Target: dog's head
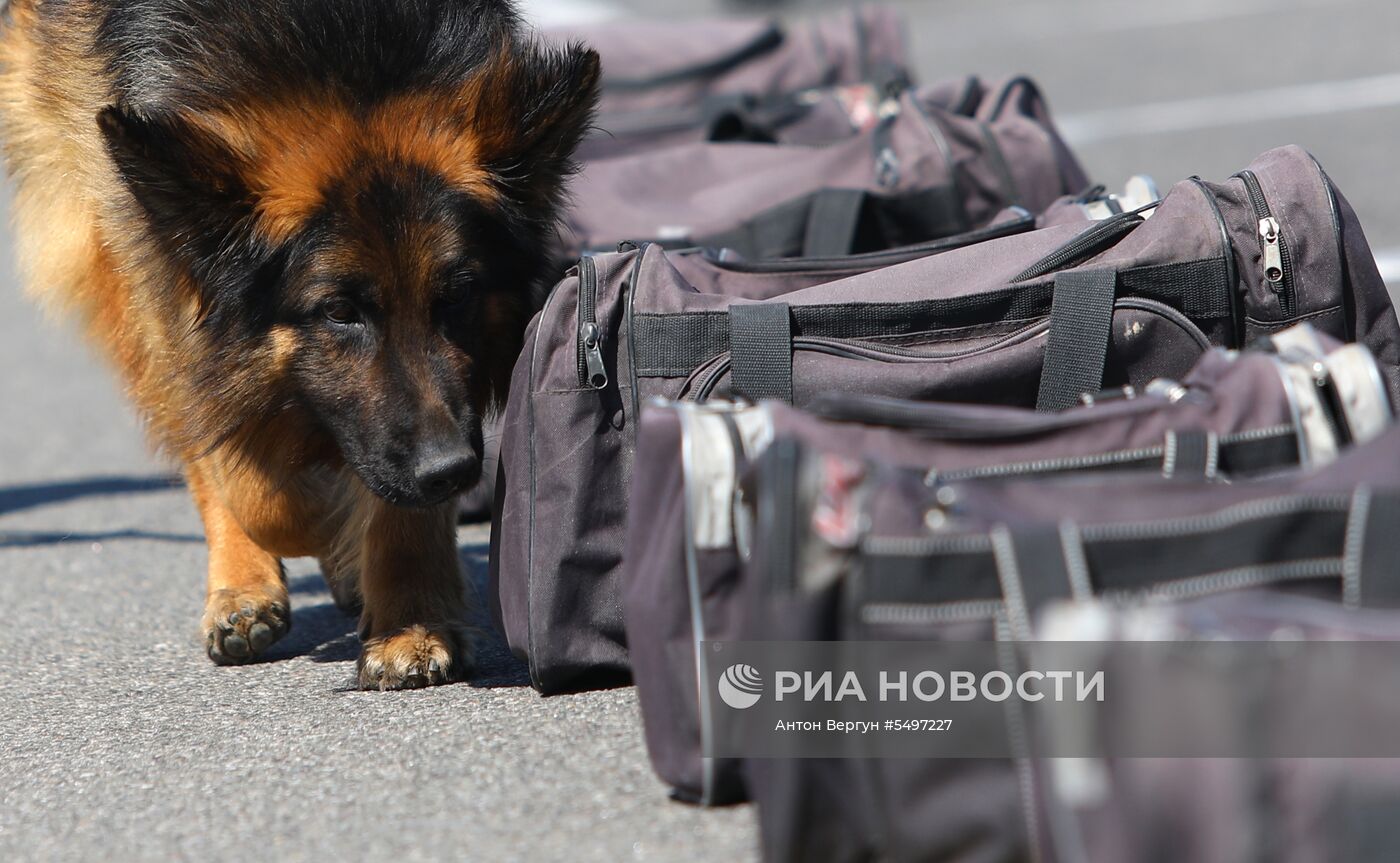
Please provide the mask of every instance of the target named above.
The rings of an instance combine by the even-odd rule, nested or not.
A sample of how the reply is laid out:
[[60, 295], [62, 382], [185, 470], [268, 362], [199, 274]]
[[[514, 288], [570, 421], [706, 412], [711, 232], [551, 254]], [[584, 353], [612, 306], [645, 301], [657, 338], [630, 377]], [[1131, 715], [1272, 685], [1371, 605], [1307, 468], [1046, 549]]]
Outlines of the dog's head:
[[203, 327], [218, 344], [245, 346], [237, 355], [267, 368], [283, 394], [315, 417], [370, 489], [394, 503], [421, 505], [438, 502], [473, 484], [480, 475], [481, 417], [504, 393], [528, 316], [530, 287], [545, 275], [546, 255], [575, 147], [591, 122], [599, 79], [598, 55], [581, 47], [547, 48], [508, 39], [458, 82], [428, 82], [367, 98], [333, 87], [247, 96], [230, 108], [197, 114], [108, 107], [98, 117], [109, 153], [164, 255], [182, 271]]

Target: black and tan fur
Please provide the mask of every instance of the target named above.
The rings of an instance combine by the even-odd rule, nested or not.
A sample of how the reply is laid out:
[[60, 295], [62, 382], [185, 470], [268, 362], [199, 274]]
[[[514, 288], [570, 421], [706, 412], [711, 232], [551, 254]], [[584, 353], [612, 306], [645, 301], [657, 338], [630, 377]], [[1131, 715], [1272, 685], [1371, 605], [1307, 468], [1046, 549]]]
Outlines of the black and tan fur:
[[291, 618], [280, 558], [315, 555], [341, 604], [362, 606], [359, 683], [376, 689], [458, 680], [471, 666], [467, 608], [455, 545], [452, 496], [480, 476], [481, 416], [503, 398], [567, 175], [596, 100], [598, 57], [580, 47], [542, 48], [523, 37], [509, 2], [494, 0], [12, 0], [0, 41], [0, 132], [17, 189], [15, 207], [24, 276], [33, 295], [78, 316], [115, 365], [157, 444], [180, 461], [208, 534], [209, 574], [203, 628], [210, 657], [221, 663], [250, 661], [288, 630]]

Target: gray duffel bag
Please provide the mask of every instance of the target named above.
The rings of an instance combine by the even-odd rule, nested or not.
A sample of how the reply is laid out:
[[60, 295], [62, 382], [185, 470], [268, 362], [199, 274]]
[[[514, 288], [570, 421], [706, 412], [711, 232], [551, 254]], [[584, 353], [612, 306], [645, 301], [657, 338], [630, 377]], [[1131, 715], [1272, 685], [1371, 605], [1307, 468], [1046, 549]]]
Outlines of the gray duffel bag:
[[751, 258], [833, 255], [871, 251], [958, 234], [985, 225], [1000, 211], [1015, 204], [1037, 214], [1063, 195], [1079, 193], [1088, 186], [1086, 175], [1058, 134], [1033, 83], [1017, 78], [964, 114], [947, 106], [948, 87], [904, 91], [881, 100], [870, 127], [823, 145], [701, 141], [588, 162], [571, 187], [572, 206], [562, 219], [561, 244], [565, 254], [614, 249], [621, 241], [654, 242], [670, 247], [728, 246]]
[[806, 412], [773, 401], [751, 406], [662, 403], [644, 411], [621, 580], [627, 641], [653, 767], [678, 798], [707, 805], [736, 802], [746, 797], [737, 760], [703, 757], [707, 703], [698, 682], [707, 660], [702, 643], [737, 639], [745, 620], [744, 560], [750, 531], [738, 493], [745, 469], [776, 439], [796, 441], [819, 452], [878, 459], [880, 463], [921, 471], [928, 483], [1126, 471], [1227, 482], [1260, 477], [1300, 466], [1319, 467], [1332, 462], [1346, 445], [1373, 439], [1391, 423], [1391, 407], [1369, 352], [1358, 345], [1329, 345], [1304, 324], [1242, 353], [1213, 349], [1182, 382], [1156, 381], [1143, 393], [1107, 393], [1093, 404], [1054, 414], [1013, 408], [914, 402], [839, 393], [816, 400]]
[[836, 260], [810, 266], [730, 264], [701, 255], [672, 255], [654, 245], [583, 258], [528, 328], [504, 419], [491, 568], [494, 611], [511, 648], [528, 659], [532, 682], [544, 692], [627, 678], [628, 665], [618, 583], [640, 406], [650, 399], [772, 398], [802, 406], [830, 391], [1059, 410], [1100, 389], [1182, 378], [1211, 346], [1237, 347], [1305, 320], [1334, 340], [1361, 342], [1371, 350], [1392, 400], [1400, 391], [1400, 327], [1355, 214], [1307, 152], [1291, 147], [1268, 151], [1237, 177], [1219, 184], [1192, 179], [1176, 185], [1147, 220], [1138, 213], [1017, 233], [868, 270]]

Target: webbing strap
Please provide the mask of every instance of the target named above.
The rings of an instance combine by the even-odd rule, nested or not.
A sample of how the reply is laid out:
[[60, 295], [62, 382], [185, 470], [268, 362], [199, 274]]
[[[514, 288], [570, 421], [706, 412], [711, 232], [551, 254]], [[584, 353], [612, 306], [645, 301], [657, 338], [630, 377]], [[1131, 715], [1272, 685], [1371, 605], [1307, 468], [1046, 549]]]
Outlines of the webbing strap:
[[854, 189], [824, 189], [814, 197], [808, 216], [802, 251], [803, 257], [830, 256], [843, 256], [852, 253], [857, 228], [866, 192]]
[[736, 394], [755, 402], [764, 399], [776, 399], [792, 403], [792, 325], [790, 307], [785, 303], [742, 303], [729, 306], [729, 327], [732, 387]]
[[1194, 479], [1214, 479], [1218, 472], [1220, 459], [1219, 440], [1214, 433], [1196, 429], [1168, 430], [1165, 435], [1163, 465], [1163, 475], [1167, 477], [1184, 477]]
[[1220, 445], [1217, 472], [1232, 476], [1243, 476], [1297, 465], [1299, 460], [1297, 434], [1291, 428], [1285, 433], [1247, 440], [1231, 441]]
[[1115, 270], [1083, 270], [1057, 273], [1052, 301], [1051, 319], [1037, 402], [1037, 411], [1057, 411], [1079, 404], [1082, 393], [1099, 391], [1102, 387], [1104, 368], [1110, 336], [1117, 279]]
[[956, 235], [971, 230], [962, 202], [951, 185], [941, 185], [899, 194], [878, 194], [868, 190], [827, 188], [778, 204], [726, 230], [688, 238], [683, 244], [732, 249], [751, 261], [781, 258], [845, 256], [857, 251], [857, 246], [885, 249]]
[[1376, 492], [1357, 498], [1366, 500], [1364, 518], [1364, 533], [1359, 542], [1359, 603], [1362, 607], [1385, 608], [1400, 608], [1400, 493], [1386, 493]]
[[[1002, 288], [971, 295], [889, 303], [850, 302], [795, 306], [792, 313], [802, 335], [861, 340], [922, 334], [938, 330], [1041, 317], [1051, 312], [1053, 285], [1047, 282]], [[633, 357], [638, 377], [686, 377], [702, 364], [729, 350], [728, 315], [724, 310], [654, 313], [639, 310], [634, 316]], [[1229, 317], [1225, 261], [1216, 258], [1128, 269], [1118, 275], [1123, 295], [1156, 299], [1180, 310], [1196, 321]]]
[[1008, 617], [1015, 639], [1023, 641], [1031, 640], [1033, 635], [1032, 622], [1034, 613], [1052, 601], [1071, 599], [1074, 592], [1060, 529], [1053, 525], [1038, 525], [1013, 531], [1002, 524], [993, 530], [991, 536], [995, 560]]
[[729, 230], [691, 239], [686, 243], [708, 247], [731, 249], [746, 258], [761, 260], [777, 257], [787, 257], [799, 252], [806, 232], [814, 196], [784, 203], [739, 224]]

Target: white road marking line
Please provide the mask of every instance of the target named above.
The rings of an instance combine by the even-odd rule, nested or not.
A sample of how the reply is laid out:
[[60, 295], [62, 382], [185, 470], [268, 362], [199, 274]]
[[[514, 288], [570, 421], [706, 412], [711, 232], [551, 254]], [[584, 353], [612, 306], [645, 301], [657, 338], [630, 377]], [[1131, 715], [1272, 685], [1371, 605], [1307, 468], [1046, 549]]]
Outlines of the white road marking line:
[[[1110, 32], [1180, 25], [1285, 12], [1323, 6], [1334, 9], [1340, 4], [1335, 0], [1296, 0], [1290, 3], [1282, 3], [1278, 0], [1232, 0], [1228, 3], [1212, 0], [1200, 2], [1150, 3], [1123, 3], [1115, 1], [1108, 13], [1088, 22], [1085, 28], [1091, 32]], [[1081, 19], [1078, 24], [1085, 25]]]
[[1057, 121], [1063, 133], [1073, 143], [1115, 138], [1144, 136], [1349, 111], [1400, 106], [1400, 72], [1339, 81], [1310, 83], [1248, 92], [1108, 109], [1066, 116]]
[[[983, 2], [939, 11], [928, 20], [941, 28], [963, 33], [973, 30], [998, 36], [1042, 40], [1063, 36], [1078, 37], [1094, 33], [1112, 33], [1270, 15], [1323, 7], [1335, 11], [1340, 6], [1354, 4], [1357, 0], [1177, 0], [1173, 2], [1124, 2], [1120, 0], [1103, 0], [1077, 3], [1075, 15], [1065, 15], [1062, 3], [1031, 0], [1031, 2], [1009, 3]], [[918, 20], [923, 4], [908, 0], [903, 6]]]

